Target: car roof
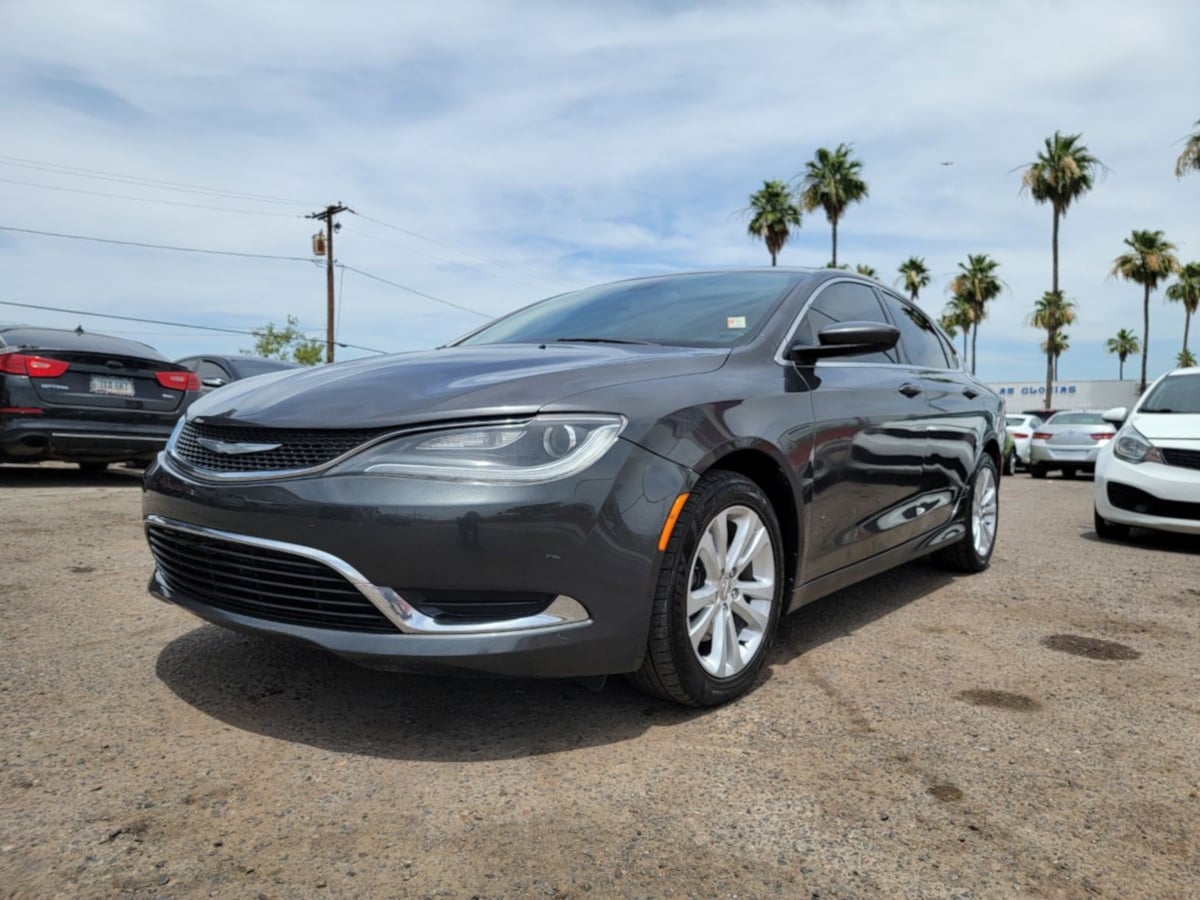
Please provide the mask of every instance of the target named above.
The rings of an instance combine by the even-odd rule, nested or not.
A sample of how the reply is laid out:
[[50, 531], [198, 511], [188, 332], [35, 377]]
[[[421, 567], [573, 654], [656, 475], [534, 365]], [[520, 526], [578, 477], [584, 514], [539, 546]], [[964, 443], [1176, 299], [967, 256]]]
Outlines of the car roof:
[[0, 328], [0, 346], [38, 350], [53, 350], [91, 352], [167, 362], [167, 358], [147, 344], [78, 329], [71, 330], [24, 326]]

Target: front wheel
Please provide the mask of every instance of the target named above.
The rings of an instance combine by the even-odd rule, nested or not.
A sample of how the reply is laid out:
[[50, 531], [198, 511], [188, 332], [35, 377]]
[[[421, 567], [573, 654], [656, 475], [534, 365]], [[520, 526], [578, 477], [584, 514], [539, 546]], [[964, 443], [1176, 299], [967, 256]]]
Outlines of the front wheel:
[[766, 660], [783, 604], [784, 570], [781, 535], [776, 514], [768, 499], [753, 481], [737, 473], [715, 470], [702, 477], [686, 501], [667, 546], [654, 599], [647, 650], [641, 669], [628, 676], [635, 688], [688, 706], [711, 707], [732, 700], [750, 688]]
[[1029, 469], [1031, 476], [1036, 479], [1041, 479], [1047, 476], [1048, 469], [1044, 464], [1038, 463], [1032, 463]]
[[988, 568], [994, 547], [999, 517], [999, 496], [995, 464], [991, 457], [985, 455], [977, 467], [967, 500], [966, 533], [962, 539], [937, 553], [934, 558], [948, 567], [963, 572], [976, 573]]
[[1094, 529], [1098, 537], [1105, 540], [1126, 540], [1130, 534], [1130, 526], [1104, 519], [1094, 506]]
[[1073, 467], [1064, 467], [1062, 474], [1064, 478], [1069, 479], [1074, 479], [1078, 471]]

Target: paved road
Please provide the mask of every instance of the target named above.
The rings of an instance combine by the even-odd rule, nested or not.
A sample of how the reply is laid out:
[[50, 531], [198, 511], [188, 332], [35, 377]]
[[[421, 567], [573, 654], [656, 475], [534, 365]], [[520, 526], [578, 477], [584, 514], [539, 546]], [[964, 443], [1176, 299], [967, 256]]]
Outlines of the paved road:
[[717, 897], [1196, 897], [1200, 891], [1200, 555], [1197, 541], [1146, 535], [1125, 546], [1098, 542], [1091, 528], [1090, 481], [1003, 479], [1000, 544], [989, 572], [965, 578], [919, 563], [832, 596], [788, 619], [762, 686], [738, 702], [703, 714], [645, 699], [616, 679], [598, 694], [567, 684], [436, 679], [365, 671], [314, 651], [223, 632], [145, 594], [150, 561], [140, 533], [137, 474], [121, 470], [90, 480], [65, 467], [0, 470], [0, 896], [26, 896]]

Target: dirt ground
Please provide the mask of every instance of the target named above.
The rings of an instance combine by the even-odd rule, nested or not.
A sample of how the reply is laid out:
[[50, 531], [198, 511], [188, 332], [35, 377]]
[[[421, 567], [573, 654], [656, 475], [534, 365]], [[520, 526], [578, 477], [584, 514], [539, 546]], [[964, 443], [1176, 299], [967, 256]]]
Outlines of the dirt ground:
[[766, 677], [752, 694], [716, 711], [686, 711], [643, 697], [616, 679], [596, 694], [573, 684], [424, 678], [362, 670], [319, 652], [224, 632], [146, 594], [151, 562], [140, 528], [138, 473], [117, 469], [98, 479], [50, 465], [0, 470], [0, 896], [437, 897], [1200, 897], [1200, 541], [1145, 533], [1122, 545], [1099, 542], [1091, 528], [1091, 480], [1004, 478], [999, 542], [992, 568], [980, 576], [952, 576], [927, 564], [910, 565], [812, 605], [787, 620]]

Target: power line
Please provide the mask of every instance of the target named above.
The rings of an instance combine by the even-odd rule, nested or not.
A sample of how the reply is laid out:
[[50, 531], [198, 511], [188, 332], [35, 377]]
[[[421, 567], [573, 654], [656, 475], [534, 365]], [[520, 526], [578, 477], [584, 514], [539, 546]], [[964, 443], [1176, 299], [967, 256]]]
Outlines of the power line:
[[158, 188], [168, 190], [247, 200], [256, 202], [284, 204], [298, 206], [307, 206], [312, 204], [300, 200], [212, 188], [184, 183], [126, 175], [119, 173], [38, 161], [16, 157], [0, 155], [0, 164], [8, 165], [84, 178], [90, 178]]
[[[252, 330], [235, 329], [219, 326], [201, 325], [140, 317], [107, 313], [98, 313], [89, 311], [10, 301], [0, 301], [0, 305], [99, 318], [158, 325], [209, 332], [233, 334], [243, 336], [257, 337], [256, 331]], [[362, 350], [387, 356], [390, 351], [353, 344], [338, 342], [339, 347]]]
[[250, 210], [166, 200], [147, 198], [45, 184], [13, 179], [0, 178], [0, 183], [4, 183], [93, 196], [126, 200], [163, 205], [263, 216], [290, 218], [302, 218], [301, 214], [292, 214], [259, 210]]
[[[360, 213], [354, 212], [359, 218], [428, 243], [454, 251], [463, 257], [485, 266], [500, 266], [506, 264], [496, 260], [479, 257], [464, 253], [458, 248], [453, 245], [427, 237], [418, 233]], [[536, 279], [545, 284], [553, 284], [560, 287], [568, 283], [555, 279]], [[461, 266], [468, 265], [463, 263], [453, 263]], [[440, 259], [440, 257], [431, 256], [431, 258]], [[449, 263], [454, 261], [442, 259]]]
[[308, 257], [299, 257], [187, 247], [103, 238], [92, 236], [51, 232], [12, 226], [0, 225], [0, 231], [4, 231], [67, 239], [88, 241], [126, 246], [204, 254], [303, 262], [312, 264], [313, 260]]
[[389, 280], [349, 265], [339, 264], [342, 268], [372, 280], [380, 282], [444, 305], [488, 319], [493, 318], [492, 315], [437, 297]]

